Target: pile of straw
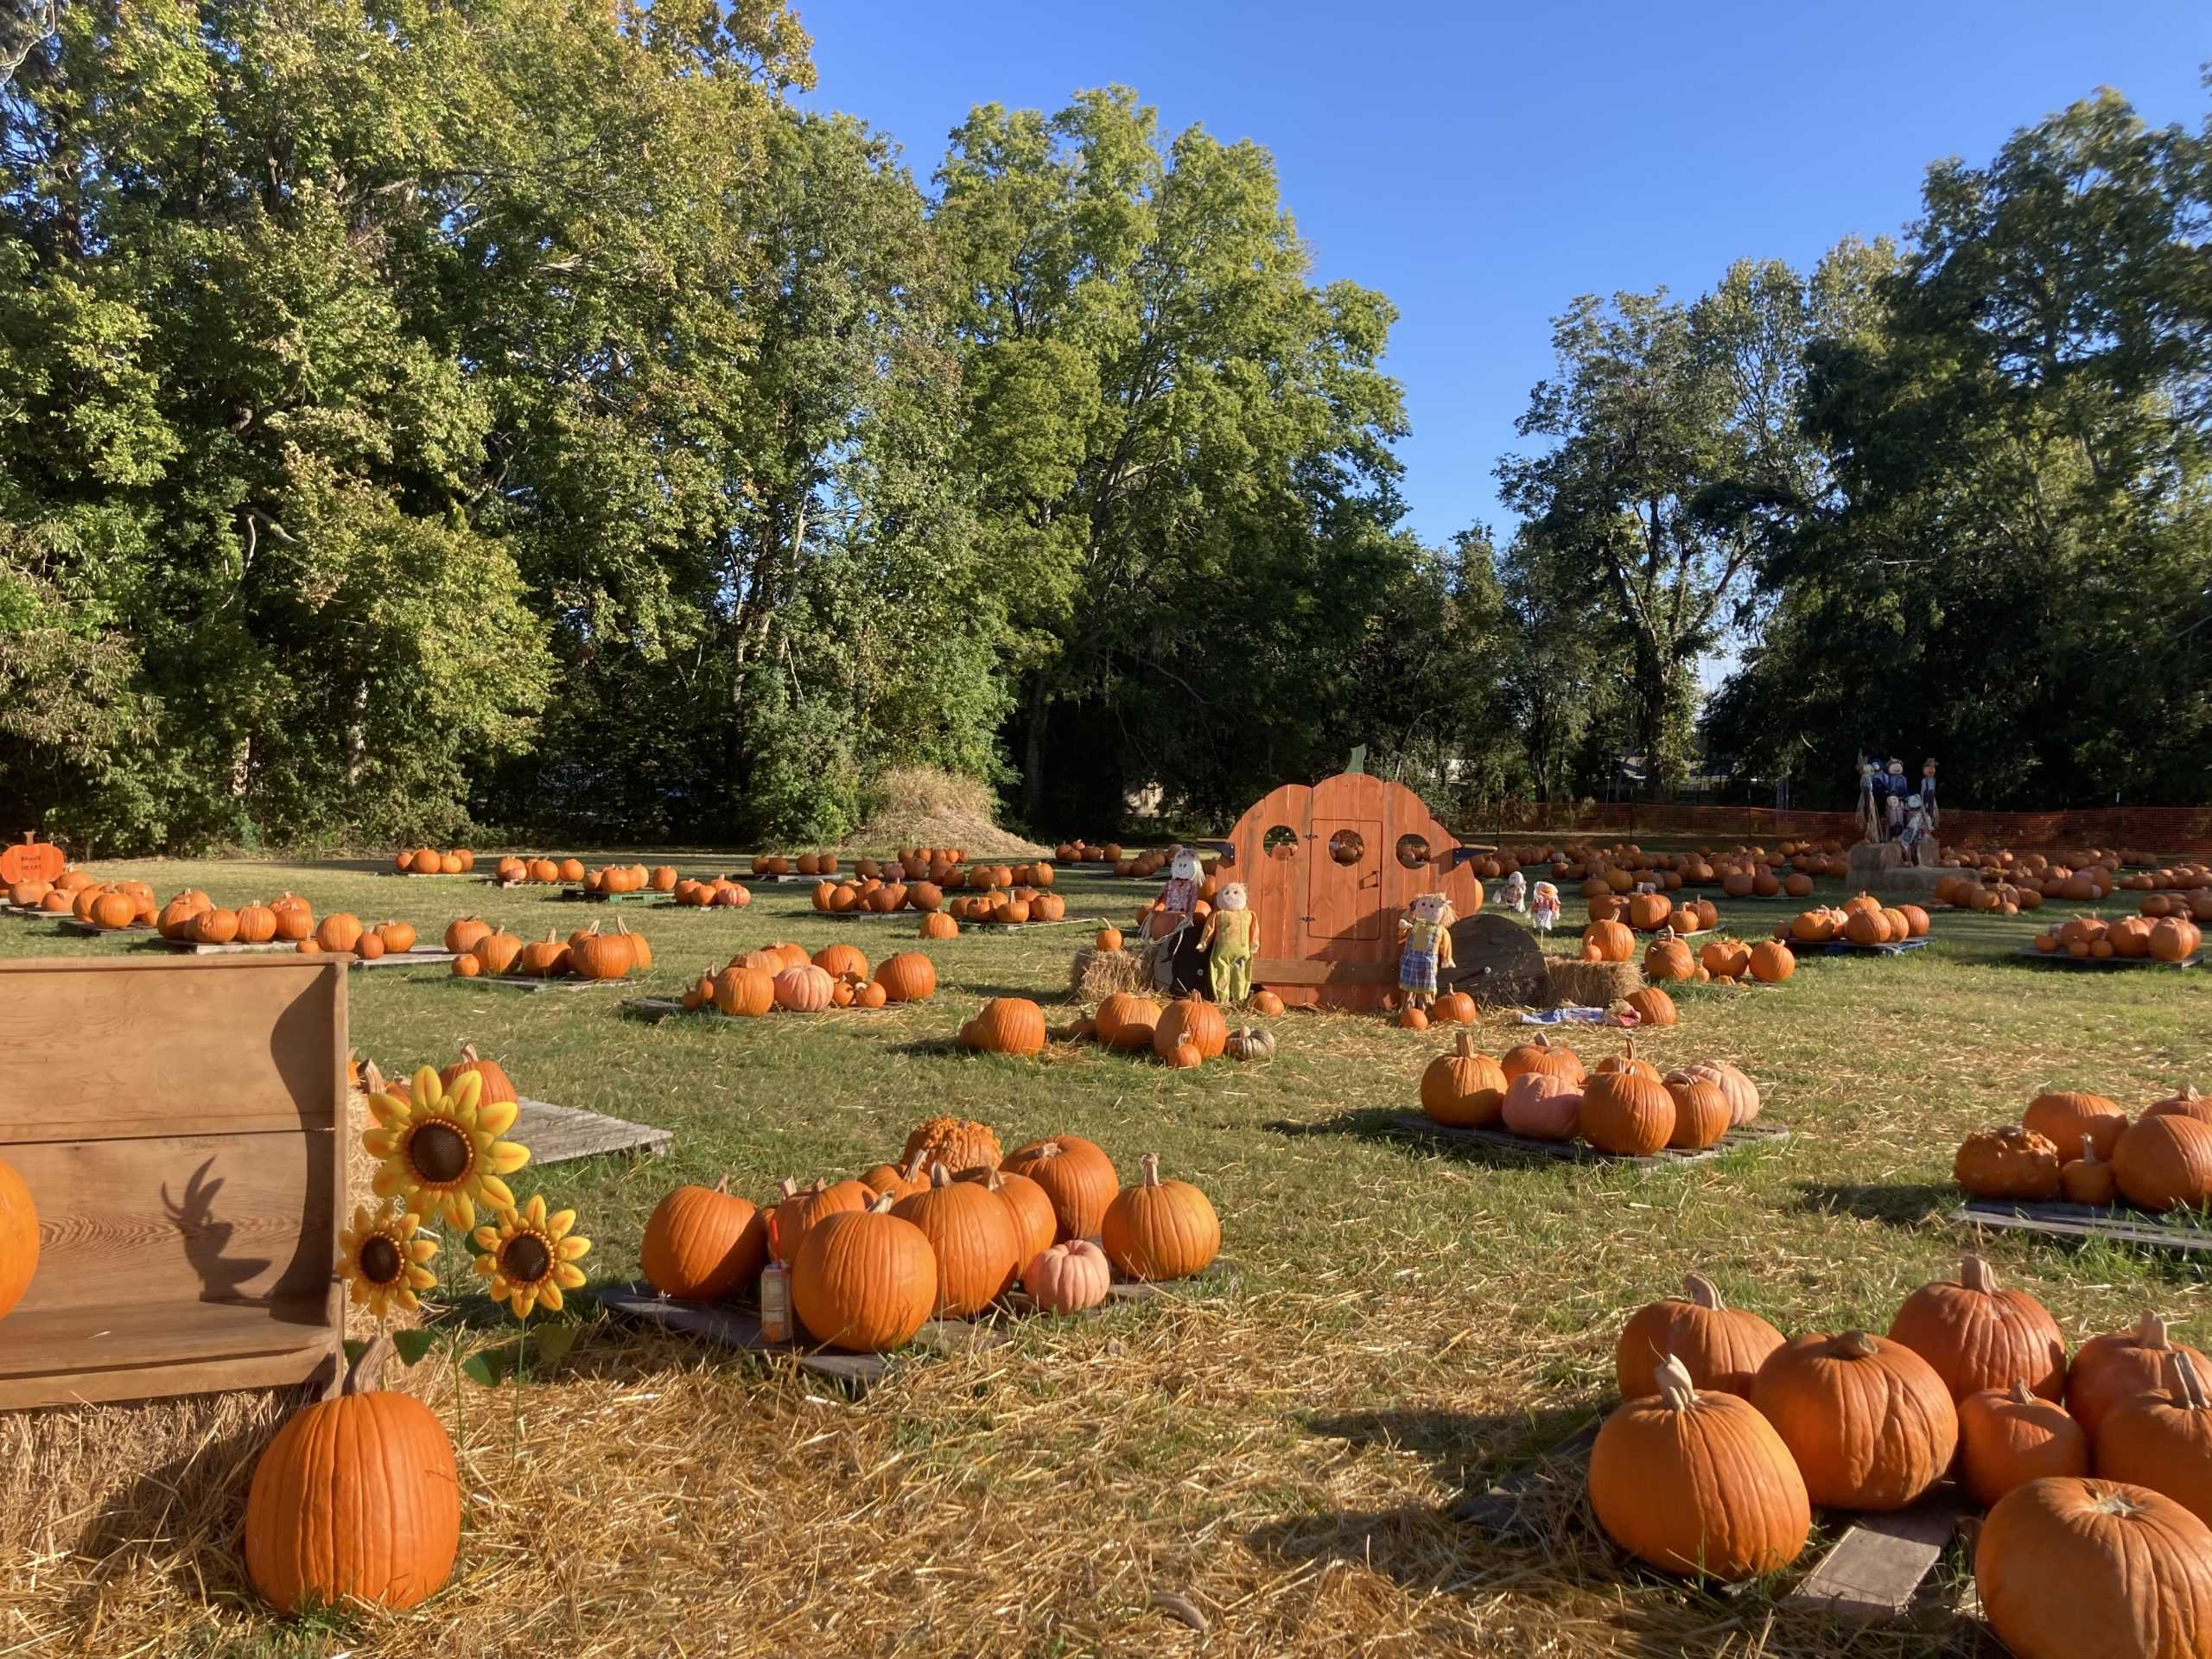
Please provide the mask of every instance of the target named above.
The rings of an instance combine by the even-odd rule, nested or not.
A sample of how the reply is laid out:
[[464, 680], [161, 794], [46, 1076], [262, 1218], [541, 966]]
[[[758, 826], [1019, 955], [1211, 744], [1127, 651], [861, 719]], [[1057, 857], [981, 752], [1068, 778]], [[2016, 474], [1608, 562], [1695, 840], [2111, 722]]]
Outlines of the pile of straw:
[[1077, 1001], [1092, 1004], [1115, 993], [1143, 991], [1151, 988], [1153, 949], [1148, 943], [1114, 951], [1103, 951], [1088, 945], [1076, 950], [1071, 963], [1070, 980], [1071, 995]]
[[1574, 1006], [1607, 1007], [1643, 987], [1644, 982], [1639, 965], [1633, 961], [1624, 963], [1596, 963], [1554, 958], [1546, 965], [1546, 1007]]

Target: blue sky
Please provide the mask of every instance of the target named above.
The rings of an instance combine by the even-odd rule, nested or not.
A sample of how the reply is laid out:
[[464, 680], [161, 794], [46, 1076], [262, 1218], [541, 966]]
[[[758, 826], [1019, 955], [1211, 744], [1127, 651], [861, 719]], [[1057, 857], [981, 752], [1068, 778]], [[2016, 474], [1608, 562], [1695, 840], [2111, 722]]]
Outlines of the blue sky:
[[1841, 235], [1897, 232], [1914, 216], [1924, 166], [1946, 155], [1985, 161], [2012, 130], [2106, 84], [2124, 92], [2149, 120], [2197, 124], [2208, 106], [2198, 66], [2212, 56], [2212, 4], [2198, 3], [1754, 4], [1531, 6], [1161, 0], [798, 0], [821, 76], [817, 104], [853, 112], [896, 136], [925, 180], [943, 153], [944, 134], [977, 102], [1057, 109], [1077, 87], [1126, 83], [1157, 108], [1168, 131], [1198, 123], [1222, 139], [1253, 138], [1275, 155], [1286, 203], [1314, 249], [1320, 278], [1348, 277], [1382, 289], [1400, 309], [1388, 366], [1406, 385], [1413, 434], [1401, 447], [1410, 524], [1432, 542], [1478, 520], [1504, 524], [1491, 476], [1531, 386], [1549, 370], [1548, 319], [1577, 294], [1661, 286], [1694, 295], [1740, 255], [1808, 264]]

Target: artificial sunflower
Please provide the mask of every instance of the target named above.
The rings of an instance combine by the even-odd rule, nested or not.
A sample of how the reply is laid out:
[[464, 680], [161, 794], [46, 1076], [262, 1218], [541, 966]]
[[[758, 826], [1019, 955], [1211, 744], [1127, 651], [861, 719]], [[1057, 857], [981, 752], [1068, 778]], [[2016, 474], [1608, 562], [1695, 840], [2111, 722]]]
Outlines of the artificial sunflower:
[[439, 1249], [435, 1239], [418, 1234], [419, 1218], [408, 1211], [382, 1205], [373, 1213], [366, 1206], [356, 1206], [351, 1228], [341, 1231], [338, 1274], [349, 1283], [352, 1300], [367, 1307], [382, 1325], [394, 1305], [410, 1313], [419, 1309], [418, 1292], [435, 1284], [435, 1276], [425, 1267]]
[[563, 1306], [563, 1290], [582, 1288], [587, 1279], [575, 1264], [592, 1249], [589, 1239], [571, 1234], [575, 1218], [574, 1211], [563, 1211], [548, 1217], [543, 1195], [533, 1195], [519, 1212], [511, 1207], [501, 1210], [497, 1228], [488, 1225], [475, 1229], [474, 1242], [483, 1253], [475, 1258], [475, 1271], [488, 1281], [493, 1300], [508, 1302], [517, 1319], [526, 1320], [536, 1306], [557, 1313]]
[[497, 1138], [514, 1124], [519, 1111], [517, 1103], [482, 1103], [482, 1077], [474, 1071], [458, 1076], [448, 1092], [435, 1069], [424, 1066], [414, 1075], [407, 1098], [391, 1092], [371, 1095], [367, 1105], [378, 1127], [365, 1131], [362, 1142], [372, 1156], [383, 1160], [372, 1181], [373, 1190], [381, 1197], [402, 1196], [410, 1212], [426, 1218], [440, 1211], [454, 1226], [464, 1230], [474, 1225], [477, 1202], [496, 1211], [512, 1207], [514, 1196], [501, 1178], [524, 1166], [531, 1157], [526, 1147]]

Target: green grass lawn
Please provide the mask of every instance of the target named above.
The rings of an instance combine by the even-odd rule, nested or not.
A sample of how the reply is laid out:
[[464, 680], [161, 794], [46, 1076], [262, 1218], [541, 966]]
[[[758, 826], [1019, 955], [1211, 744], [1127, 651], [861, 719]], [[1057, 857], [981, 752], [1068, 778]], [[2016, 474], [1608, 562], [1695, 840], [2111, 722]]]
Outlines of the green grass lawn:
[[[1060, 1326], [1024, 1325], [1005, 1348], [910, 1363], [857, 1402], [813, 1379], [596, 1323], [553, 1383], [462, 1400], [467, 1534], [454, 1586], [411, 1616], [287, 1626], [255, 1612], [233, 1555], [251, 1448], [184, 1461], [165, 1501], [124, 1469], [0, 1525], [0, 1545], [35, 1551], [37, 1583], [0, 1586], [0, 1653], [100, 1630], [103, 1653], [304, 1654], [779, 1652], [1104, 1653], [1966, 1653], [1995, 1649], [1971, 1620], [1942, 1608], [1874, 1634], [1790, 1617], [1762, 1594], [1718, 1601], [1622, 1566], [1561, 1492], [1529, 1541], [1508, 1544], [1447, 1522], [1444, 1509], [1610, 1402], [1612, 1340], [1625, 1313], [1697, 1268], [1788, 1332], [1885, 1325], [1906, 1291], [1955, 1267], [1949, 1160], [1967, 1129], [2010, 1118], [2044, 1084], [2096, 1090], [2133, 1109], [2205, 1072], [2208, 972], [2065, 973], [2011, 960], [2043, 918], [1937, 912], [1932, 947], [1897, 959], [1808, 959], [1782, 988], [1684, 992], [1680, 1026], [1638, 1039], [1659, 1064], [1718, 1055], [1745, 1068], [1792, 1141], [1655, 1173], [1492, 1159], [1386, 1135], [1444, 1039], [1348, 1015], [1287, 1015], [1275, 1064], [1179, 1073], [1085, 1046], [1020, 1063], [936, 1051], [987, 995], [1033, 995], [1058, 1024], [1077, 926], [932, 944], [941, 988], [922, 1007], [733, 1024], [622, 1018], [617, 993], [518, 995], [411, 968], [352, 976], [353, 1040], [391, 1072], [448, 1058], [465, 1039], [504, 1062], [524, 1094], [673, 1128], [665, 1160], [595, 1160], [518, 1178], [580, 1212], [597, 1281], [632, 1277], [644, 1217], [672, 1184], [721, 1176], [757, 1196], [783, 1176], [844, 1175], [896, 1154], [912, 1123], [944, 1110], [990, 1122], [1007, 1146], [1063, 1129], [1100, 1141], [1131, 1178], [1144, 1151], [1209, 1192], [1222, 1216], [1228, 1272], [1173, 1298]], [[172, 862], [99, 867], [233, 903], [289, 888], [327, 911], [411, 919], [428, 941], [463, 912], [537, 937], [603, 912], [464, 879], [403, 880], [335, 867]], [[2200, 1270], [2182, 1259], [1993, 1236], [1982, 1247], [2005, 1280], [2037, 1294], [2075, 1341], [2158, 1306], [2201, 1344]], [[744, 912], [620, 907], [655, 947], [651, 989], [673, 996], [698, 969], [773, 939], [853, 941], [873, 957], [916, 945], [911, 923], [829, 922], [796, 885], [762, 890]], [[0, 917], [0, 955], [102, 956], [130, 947]], [[1068, 874], [1069, 914], [1123, 921], [1155, 885]], [[1719, 899], [1725, 924], [1755, 939], [1802, 903]], [[82, 1431], [50, 1417], [15, 1421], [3, 1450]], [[1485, 1014], [1478, 1040], [1496, 1053], [1525, 1034], [1510, 1014]], [[453, 1389], [435, 1364], [410, 1380], [450, 1414]], [[1158, 1598], [1181, 1596], [1212, 1626], [1202, 1638]], [[1566, 1039], [1593, 1059], [1618, 1036], [1578, 1031]], [[738, 864], [684, 858], [687, 874]]]

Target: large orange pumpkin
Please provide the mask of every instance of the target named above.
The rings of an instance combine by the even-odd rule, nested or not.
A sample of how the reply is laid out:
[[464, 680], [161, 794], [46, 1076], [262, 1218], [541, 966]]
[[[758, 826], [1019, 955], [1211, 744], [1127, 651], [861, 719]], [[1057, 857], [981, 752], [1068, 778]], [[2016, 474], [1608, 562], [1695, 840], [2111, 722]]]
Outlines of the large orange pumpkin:
[[2113, 1102], [2096, 1094], [2067, 1090], [2048, 1090], [2038, 1094], [2024, 1111], [2021, 1122], [2026, 1129], [2043, 1135], [2055, 1145], [2062, 1163], [2081, 1157], [2085, 1145], [2094, 1146], [2099, 1156], [2108, 1160], [2119, 1137], [2127, 1126], [2126, 1114]]
[[1958, 1280], [1925, 1284], [1905, 1299], [1892, 1322], [1888, 1336], [1924, 1358], [1943, 1380], [1955, 1402], [1986, 1389], [2005, 1390], [2017, 1380], [2046, 1399], [2063, 1400], [2066, 1389], [2066, 1350], [2058, 1325], [2041, 1303], [2025, 1292], [2001, 1287], [1987, 1262], [1970, 1253], [1963, 1258]]
[[680, 1185], [665, 1195], [650, 1217], [644, 1231], [640, 1258], [645, 1278], [661, 1294], [678, 1300], [715, 1302], [750, 1285], [762, 1271], [767, 1250], [766, 1218], [750, 1201], [729, 1192], [726, 1177], [710, 1188], [692, 1185]]
[[2152, 1211], [2201, 1208], [2212, 1199], [2212, 1124], [2181, 1112], [2147, 1115], [2126, 1128], [2113, 1144], [2110, 1160], [2119, 1192], [2132, 1203]]
[[1975, 1500], [1987, 1507], [2025, 1481], [2053, 1476], [2085, 1476], [2090, 1468], [2090, 1447], [2082, 1426], [2059, 1404], [2034, 1394], [2024, 1382], [2015, 1381], [2008, 1389], [1982, 1390], [1959, 1401], [1961, 1475]]
[[1217, 1005], [1191, 995], [1174, 1000], [1161, 1014], [1153, 1032], [1152, 1044], [1155, 1052], [1164, 1056], [1178, 1043], [1187, 1039], [1196, 1047], [1203, 1059], [1219, 1058], [1224, 1051], [1228, 1033], [1224, 1018]]
[[828, 1345], [855, 1352], [885, 1352], [906, 1344], [928, 1319], [938, 1300], [938, 1265], [931, 1243], [913, 1224], [892, 1213], [893, 1198], [883, 1192], [861, 1210], [830, 1215], [808, 1231], [790, 1265], [793, 1311], [805, 1329]]
[[2145, 1488], [2108, 1480], [2058, 1477], [2031, 1480], [2008, 1493], [1990, 1510], [1976, 1537], [1974, 1566], [1978, 1599], [1994, 1633], [2017, 1659], [2195, 1659], [2212, 1652], [2212, 1529], [2181, 1505]]
[[2132, 1330], [2097, 1336], [2082, 1345], [2069, 1371], [2065, 1404], [2096, 1445], [2103, 1421], [2112, 1411], [2140, 1395], [2164, 1388], [2171, 1379], [2171, 1361], [2176, 1353], [2187, 1355], [2202, 1373], [2208, 1363], [2197, 1350], [2171, 1342], [2165, 1320], [2147, 1310]]
[[390, 1610], [414, 1606], [438, 1591], [450, 1576], [460, 1543], [461, 1488], [451, 1443], [439, 1419], [413, 1396], [377, 1389], [379, 1372], [393, 1345], [379, 1335], [350, 1367], [339, 1397], [308, 1406], [288, 1421], [259, 1457], [248, 1494], [245, 1529], [245, 1567], [253, 1587], [280, 1612], [355, 1599]]
[[884, 960], [875, 969], [875, 982], [882, 986], [890, 1002], [903, 1004], [926, 1000], [936, 989], [937, 976], [932, 959], [921, 952], [900, 952]]
[[1684, 1295], [1649, 1303], [1630, 1316], [1616, 1343], [1616, 1375], [1623, 1397], [1633, 1400], [1659, 1392], [1658, 1367], [1670, 1357], [1682, 1364], [1694, 1385], [1748, 1398], [1755, 1373], [1786, 1338], [1771, 1324], [1754, 1313], [1728, 1307], [1711, 1280], [1694, 1272], [1684, 1278]]
[[2147, 1487], [2182, 1504], [2198, 1518], [2212, 1525], [2212, 1402], [2196, 1362], [2185, 1352], [2177, 1351], [2167, 1357], [2168, 1381], [2164, 1389], [2142, 1394], [2106, 1414], [2094, 1440], [2094, 1464], [2101, 1477]]
[[1098, 1235], [1106, 1211], [1118, 1192], [1118, 1179], [1112, 1160], [1097, 1144], [1077, 1135], [1064, 1135], [1024, 1146], [1006, 1158], [1003, 1167], [1033, 1180], [1046, 1195], [1057, 1219], [1057, 1237], [1060, 1240], [1089, 1238]]
[[1948, 1469], [1957, 1442], [1955, 1407], [1942, 1379], [1929, 1363], [1901, 1344], [1854, 1331], [1834, 1334], [1809, 1334], [1787, 1343], [1767, 1359], [1754, 1379], [1751, 1398], [1789, 1446], [1815, 1504], [1848, 1510], [1889, 1511], [1905, 1508], [1923, 1496]]
[[1025, 1058], [1041, 1052], [1046, 1040], [1046, 1027], [1042, 1011], [1035, 1002], [1022, 997], [991, 998], [960, 1031], [963, 1045], [978, 1052]]
[[1147, 1153], [1141, 1160], [1143, 1175], [1139, 1185], [1124, 1189], [1112, 1202], [1102, 1220], [1102, 1245], [1112, 1265], [1134, 1280], [1150, 1281], [1185, 1278], [1203, 1271], [1219, 1252], [1221, 1227], [1215, 1209], [1199, 1188], [1181, 1179], [1160, 1180], [1157, 1153]]
[[938, 1258], [938, 1284], [932, 1311], [941, 1316], [967, 1319], [982, 1311], [1019, 1274], [1021, 1238], [1014, 1217], [1005, 1201], [981, 1183], [956, 1181], [944, 1162], [932, 1166], [930, 1188], [898, 1200], [891, 1213], [912, 1224], [922, 1232]]
[[1423, 1112], [1433, 1122], [1451, 1127], [1482, 1128], [1495, 1125], [1502, 1116], [1507, 1081], [1496, 1059], [1476, 1050], [1472, 1034], [1464, 1030], [1458, 1034], [1453, 1048], [1433, 1060], [1424, 1071], [1419, 1090]]
[[1583, 1138], [1598, 1149], [1624, 1156], [1649, 1156], [1666, 1146], [1674, 1130], [1676, 1108], [1666, 1086], [1656, 1076], [1623, 1070], [1594, 1072], [1585, 1080], [1577, 1124]]

